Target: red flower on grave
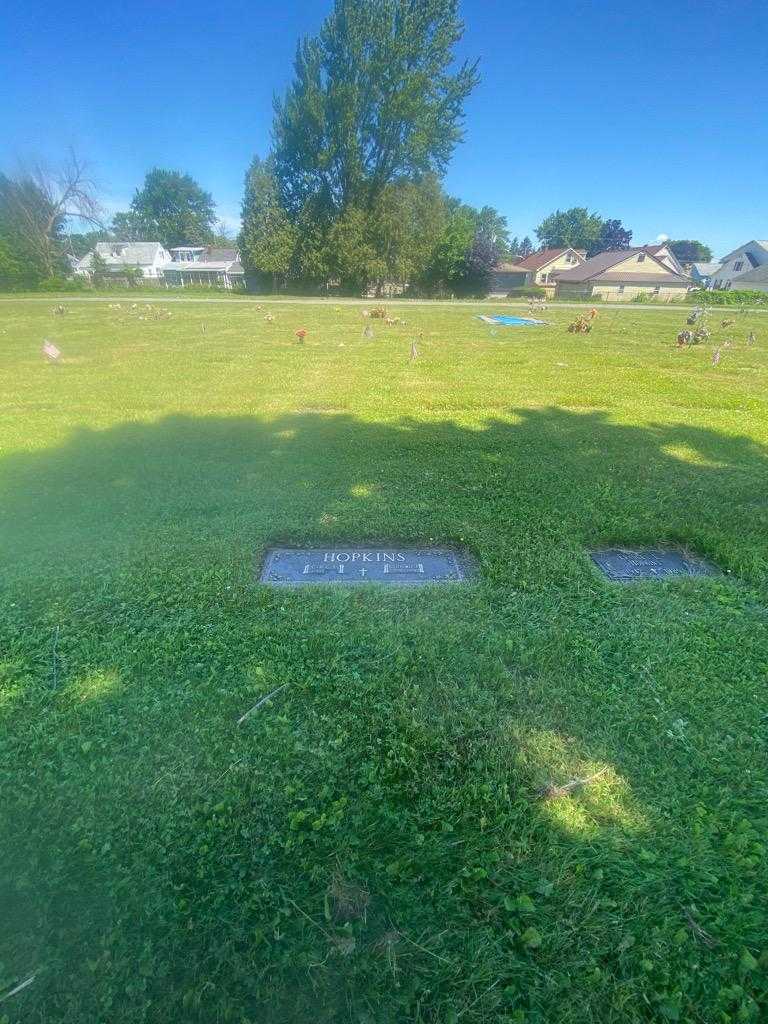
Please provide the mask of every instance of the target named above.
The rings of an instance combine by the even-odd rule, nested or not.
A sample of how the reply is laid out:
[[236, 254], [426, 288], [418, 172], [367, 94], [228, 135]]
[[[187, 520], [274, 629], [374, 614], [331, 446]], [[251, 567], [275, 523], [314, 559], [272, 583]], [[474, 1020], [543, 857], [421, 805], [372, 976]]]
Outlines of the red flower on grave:
[[303, 341], [307, 334], [307, 330], [304, 328], [300, 328], [295, 332], [295, 336], [301, 341]]

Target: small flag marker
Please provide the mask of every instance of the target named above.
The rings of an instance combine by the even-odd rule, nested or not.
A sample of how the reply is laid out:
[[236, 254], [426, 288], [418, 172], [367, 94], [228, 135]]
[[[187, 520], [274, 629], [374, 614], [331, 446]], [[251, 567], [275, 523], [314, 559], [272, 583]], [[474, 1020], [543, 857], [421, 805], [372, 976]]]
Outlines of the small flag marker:
[[44, 339], [42, 350], [43, 354], [51, 361], [58, 361], [61, 357], [61, 352], [56, 345], [47, 339]]

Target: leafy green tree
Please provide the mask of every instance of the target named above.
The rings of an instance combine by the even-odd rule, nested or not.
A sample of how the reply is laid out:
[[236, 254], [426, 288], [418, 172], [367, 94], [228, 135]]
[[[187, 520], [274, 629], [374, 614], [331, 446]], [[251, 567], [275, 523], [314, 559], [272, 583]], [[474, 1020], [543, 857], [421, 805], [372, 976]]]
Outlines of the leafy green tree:
[[278, 290], [279, 285], [289, 272], [297, 240], [296, 230], [281, 203], [280, 195], [271, 160], [263, 161], [256, 155], [246, 175], [244, 199], [242, 205], [242, 228], [239, 240], [241, 256], [245, 269], [261, 278], [269, 278], [273, 290]]
[[28, 275], [38, 281], [69, 272], [64, 253], [63, 227], [73, 217], [101, 228], [101, 212], [96, 197], [96, 186], [90, 176], [87, 163], [71, 149], [66, 157], [54, 166], [38, 163], [25, 168], [14, 178], [0, 174], [0, 235], [12, 241], [12, 250], [27, 269]]
[[457, 295], [483, 297], [488, 293], [491, 276], [494, 268], [498, 264], [499, 256], [498, 247], [484, 234], [477, 232], [459, 270], [452, 283]]
[[593, 250], [599, 243], [604, 221], [598, 214], [589, 212], [586, 208], [573, 208], [563, 211], [558, 210], [544, 219], [536, 229], [536, 235], [543, 248], [555, 248], [568, 246], [579, 249]]
[[681, 263], [706, 262], [712, 261], [712, 251], [710, 247], [696, 240], [671, 240], [667, 242], [669, 248]]
[[274, 122], [275, 168], [285, 207], [296, 215], [312, 199], [337, 214], [352, 206], [369, 210], [386, 185], [402, 178], [415, 178], [432, 170], [442, 174], [457, 143], [462, 139], [462, 105], [478, 80], [477, 65], [465, 63], [453, 71], [454, 48], [464, 32], [456, 0], [337, 0], [316, 38], [304, 38], [298, 47], [294, 65], [294, 79], [283, 99], [276, 101]]
[[214, 226], [212, 238], [210, 244], [216, 247], [223, 248], [231, 248], [239, 244], [239, 235], [228, 225], [222, 219], [218, 219]]
[[294, 220], [296, 232], [296, 243], [292, 257], [289, 272], [290, 279], [303, 290], [327, 286], [331, 273], [331, 263], [328, 242], [328, 237], [332, 222], [329, 218], [327, 208], [320, 202], [308, 201]]
[[89, 269], [90, 277], [93, 283], [98, 286], [104, 283], [109, 273], [108, 267], [106, 261], [98, 252], [94, 252], [90, 260], [90, 264]]
[[514, 236], [510, 241], [508, 247], [508, 257], [516, 256], [520, 254], [521, 243], [518, 237]]
[[111, 238], [108, 231], [104, 230], [94, 230], [94, 231], [79, 233], [73, 233], [67, 232], [63, 238], [63, 242], [68, 253], [80, 259], [95, 248], [96, 242], [107, 241]]
[[404, 286], [424, 272], [446, 225], [447, 209], [445, 197], [436, 175], [430, 174], [416, 182], [400, 181], [386, 186], [375, 203], [370, 223], [376, 251], [381, 259], [381, 276], [372, 282], [381, 290], [386, 282], [393, 282]]
[[12, 240], [0, 237], [0, 290], [11, 290], [25, 286], [25, 280], [24, 267], [14, 253], [12, 246]]
[[216, 218], [213, 198], [189, 175], [174, 171], [156, 168], [147, 173], [142, 189], [137, 191], [132, 201], [129, 215], [120, 215], [120, 223], [141, 234], [141, 241], [157, 241], [167, 248], [183, 245], [202, 245], [211, 243]]
[[461, 292], [466, 275], [466, 261], [475, 238], [476, 226], [474, 212], [470, 207], [453, 203], [448, 215], [445, 227], [438, 241], [429, 264], [423, 276], [423, 283], [429, 289], [440, 292]]
[[[508, 259], [511, 254], [509, 232], [507, 219], [491, 206], [483, 206], [476, 214], [476, 227], [478, 237], [491, 246], [496, 252], [498, 261]], [[491, 251], [486, 248], [486, 252]]]
[[519, 247], [519, 255], [524, 258], [530, 255], [533, 251], [533, 247], [531, 239], [527, 236], [525, 236], [522, 241]]
[[331, 273], [340, 279], [343, 290], [358, 293], [364, 291], [370, 282], [384, 277], [386, 267], [373, 242], [373, 236], [370, 217], [366, 210], [350, 206], [335, 220], [328, 234], [328, 250]]
[[621, 221], [616, 218], [603, 221], [597, 241], [591, 246], [587, 247], [587, 255], [591, 256], [603, 251], [614, 251], [630, 248], [633, 232], [624, 228]]
[[12, 257], [13, 263], [21, 267], [22, 279], [26, 286], [34, 287], [46, 278], [66, 273], [66, 262], [62, 255], [61, 232], [65, 217], [57, 214], [55, 209], [43, 191], [31, 177], [23, 176], [13, 178], [0, 174], [0, 236]]
[[146, 225], [142, 219], [131, 210], [124, 212], [117, 212], [112, 218], [110, 233], [117, 242], [136, 242], [155, 239], [148, 239], [148, 234], [152, 229]]

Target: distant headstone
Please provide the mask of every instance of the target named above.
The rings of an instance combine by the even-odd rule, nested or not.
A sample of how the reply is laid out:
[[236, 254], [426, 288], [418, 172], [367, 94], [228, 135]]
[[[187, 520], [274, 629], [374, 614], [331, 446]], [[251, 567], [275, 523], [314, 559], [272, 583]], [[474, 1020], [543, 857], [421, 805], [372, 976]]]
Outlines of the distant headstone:
[[687, 558], [675, 551], [659, 549], [635, 551], [620, 549], [608, 549], [591, 552], [590, 556], [606, 577], [613, 581], [626, 582], [643, 579], [658, 579], [671, 576], [695, 576], [712, 575], [717, 571], [710, 565], [699, 559]]
[[310, 549], [291, 549], [281, 548], [268, 551], [260, 577], [261, 582], [277, 586], [295, 586], [307, 584], [351, 585], [362, 583], [373, 583], [401, 586], [415, 586], [439, 583], [460, 583], [473, 576], [473, 569], [466, 557], [452, 549], [438, 548], [361, 547], [331, 547]]

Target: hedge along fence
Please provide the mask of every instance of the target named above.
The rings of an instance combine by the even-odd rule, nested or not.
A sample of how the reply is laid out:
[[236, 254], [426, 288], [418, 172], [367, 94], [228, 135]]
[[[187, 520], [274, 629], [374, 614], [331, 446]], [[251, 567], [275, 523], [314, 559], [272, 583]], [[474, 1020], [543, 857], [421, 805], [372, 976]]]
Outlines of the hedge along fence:
[[517, 298], [546, 298], [547, 292], [545, 288], [541, 286], [534, 285], [525, 287], [511, 288], [506, 297], [512, 299]]
[[703, 306], [733, 306], [746, 305], [753, 306], [768, 305], [768, 292], [756, 290], [715, 290], [695, 289], [687, 293], [686, 301]]

